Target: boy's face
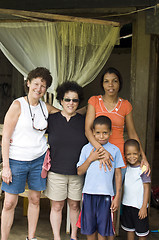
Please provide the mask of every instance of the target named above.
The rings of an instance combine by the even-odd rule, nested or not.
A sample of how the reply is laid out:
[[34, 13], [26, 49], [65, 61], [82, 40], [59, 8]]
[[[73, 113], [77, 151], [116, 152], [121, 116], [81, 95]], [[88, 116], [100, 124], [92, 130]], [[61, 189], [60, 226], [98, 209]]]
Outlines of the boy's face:
[[127, 146], [125, 150], [125, 157], [128, 163], [134, 166], [136, 166], [140, 164], [140, 152], [137, 148], [136, 146]]
[[100, 125], [101, 124], [96, 124], [94, 129], [93, 130], [93, 134], [97, 142], [101, 144], [102, 145], [106, 144], [108, 141], [111, 134], [111, 131], [108, 126], [104, 124]]

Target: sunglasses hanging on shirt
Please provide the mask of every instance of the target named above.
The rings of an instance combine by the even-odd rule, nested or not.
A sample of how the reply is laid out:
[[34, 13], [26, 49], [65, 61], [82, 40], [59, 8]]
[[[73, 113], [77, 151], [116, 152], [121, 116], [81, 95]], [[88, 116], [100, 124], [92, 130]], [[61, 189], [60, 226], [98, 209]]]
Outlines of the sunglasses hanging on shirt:
[[27, 96], [27, 100], [29, 108], [32, 121], [32, 125], [33, 129], [39, 131], [43, 131], [47, 129], [48, 125], [47, 118], [45, 114], [40, 101], [39, 100], [40, 107], [42, 111], [44, 117], [47, 123], [47, 126], [43, 129], [39, 129], [34, 126], [34, 122], [35, 114], [33, 116], [31, 109], [28, 97], [28, 94]]

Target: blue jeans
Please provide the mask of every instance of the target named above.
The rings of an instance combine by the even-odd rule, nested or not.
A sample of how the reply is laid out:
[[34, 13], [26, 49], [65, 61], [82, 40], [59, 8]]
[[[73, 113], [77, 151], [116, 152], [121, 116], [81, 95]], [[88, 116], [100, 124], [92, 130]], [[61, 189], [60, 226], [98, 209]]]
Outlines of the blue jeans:
[[45, 154], [43, 154], [43, 155], [36, 159], [31, 161], [21, 161], [17, 160], [9, 159], [10, 166], [12, 174], [12, 182], [8, 184], [7, 184], [4, 182], [2, 182], [2, 190], [6, 192], [14, 194], [18, 194], [24, 192], [25, 190], [26, 181], [27, 181], [29, 189], [37, 191], [41, 191], [46, 189], [46, 177], [44, 180], [41, 176], [41, 172]]

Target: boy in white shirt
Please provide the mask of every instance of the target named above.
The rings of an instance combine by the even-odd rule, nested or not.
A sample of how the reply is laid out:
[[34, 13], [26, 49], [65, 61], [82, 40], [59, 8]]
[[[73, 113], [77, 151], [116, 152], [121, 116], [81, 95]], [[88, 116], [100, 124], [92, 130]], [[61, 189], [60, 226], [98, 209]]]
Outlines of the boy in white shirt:
[[149, 176], [144, 173], [145, 169], [140, 169], [140, 157], [141, 155], [140, 150], [140, 146], [137, 140], [130, 139], [125, 142], [124, 149], [124, 153], [128, 164], [125, 176], [124, 185], [124, 191], [122, 203], [123, 204], [122, 213], [121, 226], [127, 233], [127, 240], [135, 240], [135, 232], [139, 239], [140, 240], [146, 240], [146, 236], [147, 236], [149, 232], [148, 215], [148, 204], [150, 184], [151, 181]]

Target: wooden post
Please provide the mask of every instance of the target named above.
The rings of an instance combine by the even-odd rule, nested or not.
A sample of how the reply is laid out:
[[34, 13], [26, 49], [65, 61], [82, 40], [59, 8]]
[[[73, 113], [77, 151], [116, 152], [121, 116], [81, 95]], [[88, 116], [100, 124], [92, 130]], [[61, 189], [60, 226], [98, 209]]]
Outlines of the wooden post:
[[157, 87], [157, 83], [158, 63], [158, 54], [159, 46], [158, 42], [159, 40], [157, 36], [153, 35], [151, 38], [151, 46], [150, 65], [150, 76], [149, 89], [148, 108], [147, 127], [147, 132], [146, 151], [146, 155], [150, 164], [152, 172], [153, 174], [153, 161], [154, 155], [155, 141], [156, 113], [156, 101]]
[[146, 143], [147, 125], [148, 103], [149, 80], [150, 62], [150, 35], [146, 34], [145, 31], [145, 12], [141, 12], [139, 13], [138, 13], [136, 18], [133, 24], [133, 33], [132, 46], [132, 50], [131, 57], [132, 55], [131, 76], [131, 100], [133, 107], [133, 113], [135, 125], [137, 132], [142, 144], [143, 150], [145, 150]]

